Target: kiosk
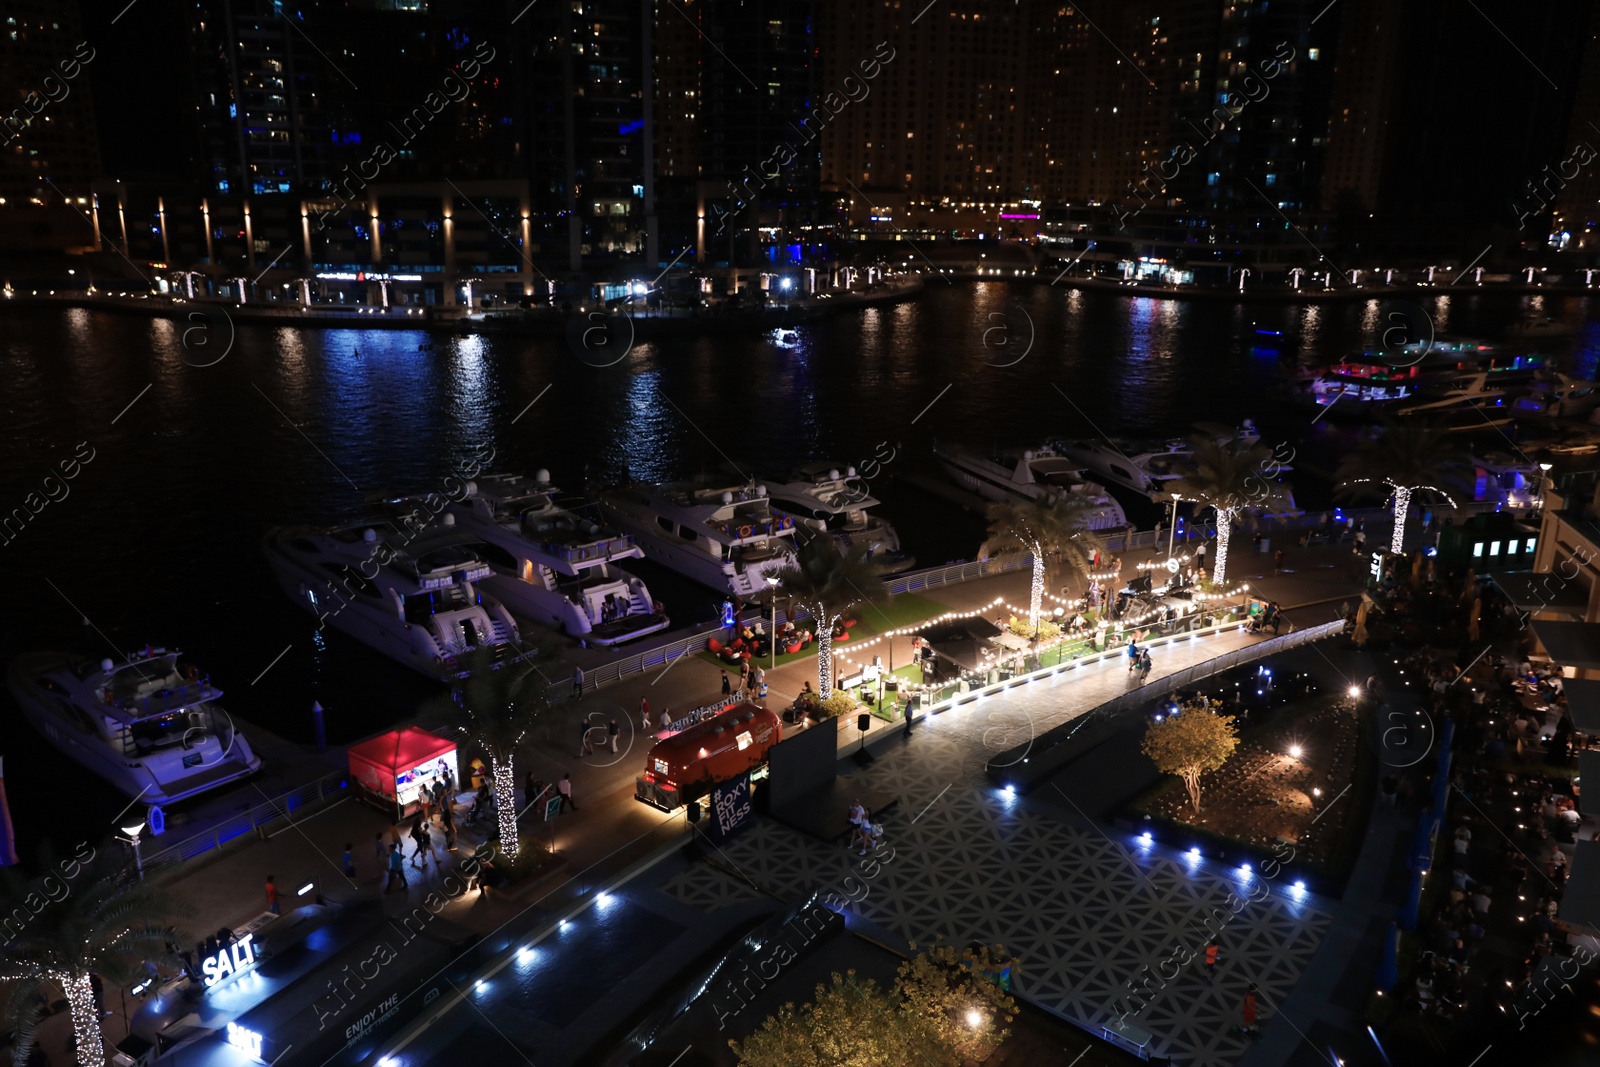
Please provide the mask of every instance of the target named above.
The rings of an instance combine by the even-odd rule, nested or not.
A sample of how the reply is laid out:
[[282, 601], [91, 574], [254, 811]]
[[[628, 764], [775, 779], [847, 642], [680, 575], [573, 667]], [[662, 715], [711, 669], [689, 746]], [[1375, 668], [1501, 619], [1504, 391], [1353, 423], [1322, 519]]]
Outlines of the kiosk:
[[[431, 787], [447, 770], [452, 783], [459, 783], [456, 744], [413, 727], [386, 733], [351, 747], [348, 752], [350, 774], [363, 796], [397, 820], [418, 810], [422, 787]], [[459, 787], [452, 784], [452, 794]]]

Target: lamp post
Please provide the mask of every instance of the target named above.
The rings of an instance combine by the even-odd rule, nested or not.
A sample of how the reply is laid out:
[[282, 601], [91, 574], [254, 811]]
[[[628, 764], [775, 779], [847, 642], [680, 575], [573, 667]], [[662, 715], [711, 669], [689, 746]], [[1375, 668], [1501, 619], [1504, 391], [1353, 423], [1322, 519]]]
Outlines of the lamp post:
[[142, 882], [143, 877], [142, 858], [139, 845], [140, 834], [145, 829], [145, 822], [142, 820], [133, 825], [120, 827], [128, 837], [128, 841], [132, 846], [136, 861], [136, 867], [139, 878]]
[[1546, 493], [1551, 483], [1549, 472], [1553, 468], [1553, 464], [1549, 462], [1540, 462], [1539, 466], [1541, 470], [1541, 479], [1539, 503], [1539, 507], [1543, 509]]
[[769, 575], [766, 579], [770, 588], [772, 631], [769, 638], [770, 644], [770, 669], [775, 669], [776, 650], [778, 637], [778, 629], [776, 625], [776, 591], [780, 581], [777, 577]]

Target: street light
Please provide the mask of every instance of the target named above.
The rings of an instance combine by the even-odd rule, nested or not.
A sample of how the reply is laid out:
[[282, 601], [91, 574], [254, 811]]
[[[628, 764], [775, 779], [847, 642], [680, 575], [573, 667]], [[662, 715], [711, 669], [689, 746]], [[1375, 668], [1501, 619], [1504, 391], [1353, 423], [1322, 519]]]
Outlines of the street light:
[[139, 841], [140, 835], [145, 827], [145, 822], [141, 820], [134, 825], [121, 827], [124, 833], [128, 835], [128, 840], [132, 847], [135, 855], [138, 878], [143, 879], [142, 857], [140, 852]]
[[770, 586], [772, 631], [769, 638], [770, 644], [770, 669], [775, 669], [776, 650], [778, 638], [778, 629], [776, 625], [776, 590], [781, 580], [775, 576], [767, 575], [766, 580]]

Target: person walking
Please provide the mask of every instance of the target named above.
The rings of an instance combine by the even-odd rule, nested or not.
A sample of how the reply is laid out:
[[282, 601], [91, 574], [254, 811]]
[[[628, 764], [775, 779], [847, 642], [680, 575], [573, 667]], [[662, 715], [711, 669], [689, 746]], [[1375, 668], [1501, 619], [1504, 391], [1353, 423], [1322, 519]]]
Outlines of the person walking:
[[652, 722], [648, 698], [641, 698], [640, 715], [640, 721], [642, 730], [647, 733], [651, 732], [652, 726]]
[[660, 717], [660, 728], [661, 732], [669, 731], [673, 722], [669, 708], [664, 707]]
[[582, 697], [584, 681], [584, 673], [581, 667], [574, 667], [572, 679], [573, 691], [573, 697]]
[[594, 754], [589, 740], [590, 724], [585, 720], [580, 720], [580, 746], [578, 758]]
[[756, 696], [762, 698], [766, 696], [768, 691], [765, 676], [765, 669], [758, 664], [754, 669], [752, 677], [752, 682], [756, 692]]
[[442, 858], [439, 854], [440, 843], [439, 838], [430, 832], [425, 824], [422, 830], [423, 843], [430, 853], [437, 868]]
[[1140, 654], [1141, 650], [1138, 648], [1134, 639], [1130, 636], [1126, 652], [1128, 663], [1128, 672], [1131, 673], [1140, 665]]
[[1140, 677], [1141, 683], [1147, 679], [1153, 667], [1153, 662], [1148, 649], [1141, 650], [1140, 661]]
[[389, 844], [385, 842], [384, 835], [380, 830], [375, 836], [374, 846], [377, 869], [381, 872], [385, 869], [390, 851]]
[[1280, 574], [1282, 569], [1285, 557], [1284, 551], [1280, 548], [1274, 552], [1274, 569], [1273, 573], [1275, 577]]
[[560, 802], [558, 809], [558, 814], [565, 811], [570, 804], [573, 811], [577, 810], [573, 795], [573, 788], [570, 777], [570, 773], [565, 773], [558, 787]]
[[721, 692], [723, 697], [731, 697], [731, 685], [729, 675], [727, 671], [722, 671]]
[[353, 856], [353, 844], [348, 842], [344, 845], [343, 858], [343, 873], [346, 878], [352, 880], [356, 877], [356, 873]]
[[1205, 973], [1208, 982], [1214, 982], [1215, 971], [1219, 953], [1219, 947], [1216, 941], [1212, 940], [1205, 946], [1204, 963]]
[[399, 845], [395, 844], [390, 846], [388, 854], [388, 880], [384, 889], [385, 894], [392, 891], [397, 880], [402, 889], [408, 888], [408, 883], [404, 871], [403, 853]]
[[1257, 1023], [1258, 1014], [1257, 1001], [1257, 986], [1251, 982], [1245, 995], [1242, 1006], [1242, 1023], [1241, 1032], [1253, 1038], [1258, 1037], [1260, 1033]]
[[619, 727], [616, 720], [613, 716], [608, 722], [607, 731], [609, 741], [610, 751], [615, 755], [618, 751], [618, 743]]
[[275, 915], [281, 914], [281, 907], [279, 899], [279, 892], [276, 886], [274, 876], [270, 874], [266, 877], [265, 890], [268, 910]]
[[420, 870], [426, 869], [427, 861], [427, 844], [422, 822], [419, 818], [413, 825], [410, 836], [416, 848], [412, 858], [413, 865]]

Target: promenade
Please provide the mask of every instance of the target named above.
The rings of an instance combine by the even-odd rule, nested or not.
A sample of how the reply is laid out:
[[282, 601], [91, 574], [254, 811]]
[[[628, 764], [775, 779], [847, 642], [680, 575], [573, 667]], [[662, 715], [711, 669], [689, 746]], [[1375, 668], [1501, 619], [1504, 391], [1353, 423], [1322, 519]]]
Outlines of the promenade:
[[[1197, 880], [1168, 861], [1152, 860], [1143, 875], [1108, 873], [1119, 852], [1086, 823], [1073, 825], [1010, 805], [981, 779], [983, 763], [993, 753], [1070, 719], [1137, 685], [1118, 662], [1095, 665], [933, 716], [872, 771], [874, 786], [902, 797], [890, 826], [901, 858], [859, 917], [900, 939], [965, 938], [1063, 945], [1047, 966], [1029, 969], [1023, 992], [1072, 1019], [1093, 1022], [1080, 960], [1101, 958], [1105, 981], [1160, 937], [1161, 923], [1181, 922], [1179, 898], [1196, 907], [1225, 890], [1226, 876]], [[666, 814], [633, 799], [634, 781], [654, 740], [639, 725], [640, 700], [686, 712], [720, 696], [721, 670], [689, 655], [653, 672], [631, 676], [556, 711], [556, 722], [517, 759], [519, 786], [529, 772], [549, 782], [571, 773], [577, 810], [547, 823], [534, 811], [523, 816], [524, 847], [555, 846], [550, 871], [508, 893], [452, 895], [442, 890], [445, 874], [482, 836], [463, 832], [459, 852], [408, 870], [409, 890], [383, 895], [375, 839], [389, 829], [389, 819], [351, 796], [273, 825], [264, 839], [251, 835], [155, 877], [171, 889], [179, 928], [191, 938], [223, 926], [240, 928], [265, 911], [264, 879], [273, 874], [290, 911], [302, 884], [338, 902], [374, 901], [392, 916], [413, 910], [432, 889], [447, 898], [436, 913], [484, 936], [511, 922], [525, 927], [555, 920], [630, 867], [671, 852], [688, 833], [682, 812]], [[1359, 586], [1366, 567], [1347, 546], [1291, 550], [1283, 572], [1273, 576], [1270, 556], [1250, 554], [1248, 537], [1238, 537], [1230, 564], [1230, 580], [1249, 582], [1255, 594], [1277, 600], [1297, 628], [1323, 623]], [[727, 856], [755, 882], [788, 899], [812, 882], [840, 877], [849, 861], [764, 820], [730, 846]], [[1280, 959], [1276, 989], [1286, 996], [1327, 921], [1324, 911], [1306, 904], [1294, 912], [1262, 912], [1259, 947]], [[1030, 576], [1023, 569], [922, 592], [944, 612], [973, 612], [1000, 600], [1025, 606]], [[1236, 631], [1172, 645], [1156, 656], [1151, 681], [1254, 640]], [[697, 864], [663, 890], [685, 904], [711, 906], [750, 887], [721, 885], [716, 870]], [[809, 657], [768, 672], [769, 707], [786, 708], [816, 671]], [[604, 748], [581, 758], [576, 750], [580, 717], [600, 722], [614, 714], [621, 729], [616, 754]], [[1200, 1056], [1195, 1062], [1230, 1062], [1235, 1049], [1186, 1032], [1165, 1039], [1174, 1051]], [[125, 1032], [119, 997], [108, 989], [106, 1031], [113, 1044]], [[57, 1015], [40, 1032], [47, 1049], [66, 1040], [66, 1019]], [[346, 843], [354, 850], [356, 877], [346, 879], [340, 865]], [[895, 641], [895, 663], [910, 661], [910, 637]], [[1050, 901], [1090, 899], [1099, 904], [1060, 911]], [[1018, 894], [1008, 911], [988, 895], [1001, 889]], [[1150, 552], [1123, 556], [1126, 575]], [[307, 752], [305, 758], [320, 769], [331, 761]], [[871, 651], [889, 657], [885, 641]], [[463, 765], [475, 755], [463, 746]]]

